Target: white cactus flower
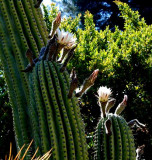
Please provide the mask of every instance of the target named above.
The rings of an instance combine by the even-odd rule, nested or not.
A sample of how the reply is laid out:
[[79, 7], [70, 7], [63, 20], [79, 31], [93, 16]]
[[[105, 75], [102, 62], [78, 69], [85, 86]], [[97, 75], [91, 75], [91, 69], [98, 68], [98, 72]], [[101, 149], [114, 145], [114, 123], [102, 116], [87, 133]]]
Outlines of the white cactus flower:
[[111, 89], [103, 86], [99, 88], [97, 92], [99, 97], [97, 98], [99, 98], [99, 102], [107, 102], [112, 92]]
[[63, 30], [60, 31], [58, 28], [56, 32], [57, 34], [57, 39], [58, 43], [59, 43], [66, 46], [70, 45], [71, 47], [71, 43], [73, 47], [74, 42], [75, 44], [76, 38], [74, 38], [72, 33], [66, 32]]

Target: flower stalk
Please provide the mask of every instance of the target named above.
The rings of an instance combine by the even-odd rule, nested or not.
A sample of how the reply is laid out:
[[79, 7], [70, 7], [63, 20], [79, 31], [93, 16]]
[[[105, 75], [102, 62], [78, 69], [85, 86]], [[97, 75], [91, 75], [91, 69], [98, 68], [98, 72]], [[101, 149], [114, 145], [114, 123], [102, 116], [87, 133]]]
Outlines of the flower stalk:
[[29, 62], [29, 63], [25, 69], [20, 71], [23, 72], [28, 72], [32, 71], [32, 70], [35, 65], [35, 63], [32, 57], [33, 55], [31, 50], [29, 48], [26, 52], [26, 56]]
[[116, 109], [115, 114], [120, 115], [127, 105], [128, 96], [126, 95], [124, 95], [124, 99], [123, 100], [118, 106]]
[[106, 106], [112, 92], [111, 93], [111, 89], [103, 86], [99, 88], [97, 92], [98, 94], [98, 102], [101, 109], [101, 117], [106, 117]]
[[60, 72], [64, 72], [68, 63], [73, 56], [74, 54], [74, 50], [75, 50], [77, 46], [73, 47], [75, 48], [72, 48], [68, 54], [67, 58], [66, 58], [64, 63], [63, 64], [60, 69]]
[[106, 108], [105, 112], [107, 113], [105, 114], [109, 114], [110, 110], [114, 105], [116, 101], [117, 100], [113, 98], [111, 99], [107, 102], [105, 109]]

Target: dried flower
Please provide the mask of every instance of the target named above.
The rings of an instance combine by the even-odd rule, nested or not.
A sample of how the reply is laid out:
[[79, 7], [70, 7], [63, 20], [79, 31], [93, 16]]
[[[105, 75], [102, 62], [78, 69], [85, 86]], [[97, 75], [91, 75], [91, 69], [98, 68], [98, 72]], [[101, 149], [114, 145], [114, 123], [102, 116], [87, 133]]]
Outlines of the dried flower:
[[107, 102], [112, 92], [111, 89], [103, 86], [99, 88], [97, 92], [99, 97], [97, 98], [99, 98], [99, 102]]

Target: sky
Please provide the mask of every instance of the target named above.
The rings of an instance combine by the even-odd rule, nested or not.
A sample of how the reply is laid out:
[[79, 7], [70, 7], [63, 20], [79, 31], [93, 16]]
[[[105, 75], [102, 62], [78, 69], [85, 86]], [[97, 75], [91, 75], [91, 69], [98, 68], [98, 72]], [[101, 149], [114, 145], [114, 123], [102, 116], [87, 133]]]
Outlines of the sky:
[[50, 5], [51, 1], [52, 0], [43, 0], [43, 3], [45, 6]]

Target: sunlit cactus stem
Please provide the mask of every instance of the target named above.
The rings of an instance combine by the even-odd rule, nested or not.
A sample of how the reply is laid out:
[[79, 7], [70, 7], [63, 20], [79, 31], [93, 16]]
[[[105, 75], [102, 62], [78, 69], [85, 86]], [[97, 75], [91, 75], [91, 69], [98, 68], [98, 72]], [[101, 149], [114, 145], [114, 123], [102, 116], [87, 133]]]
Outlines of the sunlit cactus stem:
[[114, 105], [116, 101], [117, 100], [113, 98], [109, 100], [108, 101], [105, 108], [105, 112], [107, 115], [110, 111], [110, 110]]

